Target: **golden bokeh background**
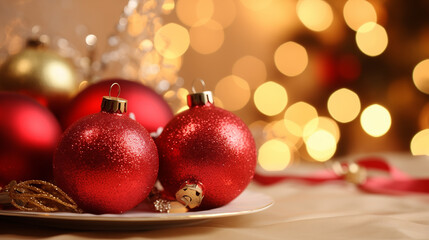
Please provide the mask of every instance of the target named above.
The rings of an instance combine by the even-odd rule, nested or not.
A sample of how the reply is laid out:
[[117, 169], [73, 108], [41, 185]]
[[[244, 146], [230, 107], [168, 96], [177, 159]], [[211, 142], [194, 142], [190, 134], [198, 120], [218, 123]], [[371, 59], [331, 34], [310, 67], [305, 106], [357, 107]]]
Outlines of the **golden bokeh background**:
[[[429, 155], [429, 22], [429, 4], [423, 1], [307, 0], [173, 0], [158, 1], [146, 0], [145, 6], [162, 2], [163, 21], [153, 23], [154, 39], [138, 42], [138, 49], [156, 50], [141, 60], [141, 67], [154, 67], [158, 61], [181, 70], [177, 72], [165, 70], [161, 73], [170, 85], [177, 84], [176, 74], [185, 80], [182, 86], [161, 92], [167, 101], [174, 101], [173, 110], [177, 113], [186, 109], [186, 96], [189, 92], [195, 79], [203, 79], [206, 83], [206, 90], [213, 91], [216, 105], [233, 112], [243, 119], [254, 134], [258, 149], [259, 166], [268, 171], [278, 171], [300, 161], [325, 162], [336, 156], [360, 153], [397, 151]], [[49, 35], [61, 35], [83, 52], [85, 47], [82, 40], [86, 35], [86, 44], [91, 46], [92, 34], [97, 37], [98, 56], [107, 46], [101, 39], [107, 39], [128, 1], [122, 0], [113, 2], [76, 0], [38, 1], [23, 0], [12, 3], [4, 1], [0, 3], [1, 42], [8, 38], [8, 31], [19, 25], [39, 24]], [[148, 18], [134, 13], [125, 19], [129, 37], [138, 36], [148, 25]], [[17, 53], [21, 39], [17, 39], [8, 48], [8, 54]], [[140, 81], [155, 78], [155, 74], [145, 74]], [[128, 76], [133, 76], [134, 70], [130, 68]], [[103, 76], [107, 76], [113, 72], [106, 72]]]

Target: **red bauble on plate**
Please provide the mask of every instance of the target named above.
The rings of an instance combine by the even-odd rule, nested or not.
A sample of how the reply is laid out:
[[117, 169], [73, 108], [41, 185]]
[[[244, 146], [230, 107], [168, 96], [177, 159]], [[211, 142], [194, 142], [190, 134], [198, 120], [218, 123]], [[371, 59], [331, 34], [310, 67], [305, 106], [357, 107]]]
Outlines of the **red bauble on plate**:
[[55, 152], [53, 167], [55, 180], [59, 187], [63, 190], [85, 211], [95, 213], [122, 213], [134, 207], [146, 198], [150, 192], [156, 180], [158, 169], [158, 156], [155, 144], [146, 129], [137, 122], [124, 114], [126, 106], [126, 100], [118, 98], [103, 97], [102, 111], [85, 117], [72, 124], [64, 133]]
[[[254, 140], [248, 128], [241, 119], [230, 112], [217, 107], [212, 104], [211, 91], [188, 95], [189, 110], [183, 112], [176, 116], [169, 122], [160, 136], [156, 139], [160, 160], [159, 179], [169, 196], [176, 196], [176, 199], [191, 207], [196, 198], [201, 202], [200, 209], [207, 209], [222, 206], [228, 203], [238, 196], [247, 186], [253, 177], [256, 165], [256, 149]], [[191, 189], [193, 191], [192, 195], [188, 193]]]
[[68, 127], [74, 122], [82, 117], [90, 114], [99, 112], [100, 108], [99, 100], [106, 94], [106, 90], [115, 82], [120, 84], [122, 91], [121, 96], [129, 101], [128, 108], [128, 113], [134, 115], [136, 120], [146, 128], [150, 132], [155, 132], [160, 127], [164, 127], [173, 116], [173, 114], [170, 108], [163, 98], [150, 88], [145, 86], [140, 83], [121, 79], [111, 79], [109, 80], [103, 80], [91, 85], [78, 94], [72, 101], [68, 107], [61, 121], [64, 128]]
[[31, 98], [15, 93], [0, 92], [0, 186], [8, 183], [13, 180], [19, 181], [33, 179], [41, 179], [50, 180], [52, 177], [52, 155], [58, 140], [61, 134], [61, 128], [58, 122], [52, 113], [46, 108], [42, 106]]

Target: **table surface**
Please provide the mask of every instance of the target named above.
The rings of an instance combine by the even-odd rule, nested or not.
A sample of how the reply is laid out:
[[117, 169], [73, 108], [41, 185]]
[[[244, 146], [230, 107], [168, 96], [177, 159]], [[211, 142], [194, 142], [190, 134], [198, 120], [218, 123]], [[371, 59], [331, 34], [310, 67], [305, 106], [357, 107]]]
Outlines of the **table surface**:
[[[267, 187], [253, 183], [249, 186], [250, 190], [264, 193], [271, 196], [275, 202], [273, 206], [262, 212], [247, 215], [214, 219], [192, 226], [170, 228], [144, 231], [87, 231], [65, 230], [11, 222], [7, 220], [0, 220], [0, 239], [171, 239], [286, 239], [388, 239], [429, 239], [429, 195], [417, 194], [402, 196], [394, 196], [368, 193], [360, 191], [353, 184], [345, 182], [332, 182], [315, 185], [311, 185], [296, 181], [288, 181]], [[382, 154], [397, 167], [410, 174], [419, 177], [429, 177], [429, 157], [413, 157], [402, 154]]]

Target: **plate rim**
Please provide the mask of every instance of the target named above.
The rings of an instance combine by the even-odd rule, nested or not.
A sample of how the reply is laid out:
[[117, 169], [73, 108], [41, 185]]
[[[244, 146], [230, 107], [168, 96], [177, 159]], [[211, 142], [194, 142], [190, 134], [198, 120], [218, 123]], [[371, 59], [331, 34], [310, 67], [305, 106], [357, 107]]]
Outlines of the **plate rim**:
[[[136, 215], [138, 216], [129, 216], [122, 214], [100, 214], [100, 215], [88, 213], [78, 213], [58, 212], [54, 213], [36, 212], [31, 212], [15, 210], [0, 210], [0, 217], [17, 217], [38, 219], [55, 220], [82, 221], [113, 222], [152, 222], [175, 221], [190, 221], [234, 216], [245, 215], [262, 211], [270, 207], [274, 204], [274, 200], [269, 196], [263, 193], [246, 190], [230, 203], [224, 206], [218, 208], [207, 210], [183, 213], [170, 213], [142, 212], [141, 213], [135, 212], [130, 212], [127, 214]], [[264, 197], [264, 204], [260, 206], [253, 208], [234, 211], [229, 211], [225, 212], [221, 210], [229, 207], [233, 202], [237, 203], [246, 199], [245, 197], [256, 197], [254, 196]]]

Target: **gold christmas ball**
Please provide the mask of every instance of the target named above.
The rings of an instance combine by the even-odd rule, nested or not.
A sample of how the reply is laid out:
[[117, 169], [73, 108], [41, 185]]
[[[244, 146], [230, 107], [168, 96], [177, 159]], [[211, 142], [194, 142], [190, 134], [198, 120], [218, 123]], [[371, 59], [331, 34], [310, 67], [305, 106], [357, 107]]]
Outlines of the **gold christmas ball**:
[[74, 95], [78, 89], [78, 85], [75, 70], [68, 60], [62, 57], [53, 51], [46, 48], [42, 43], [35, 40], [29, 40], [26, 47], [17, 54], [9, 57], [0, 68], [0, 90], [13, 91], [20, 92], [32, 96], [41, 103], [58, 113], [64, 106]]

